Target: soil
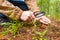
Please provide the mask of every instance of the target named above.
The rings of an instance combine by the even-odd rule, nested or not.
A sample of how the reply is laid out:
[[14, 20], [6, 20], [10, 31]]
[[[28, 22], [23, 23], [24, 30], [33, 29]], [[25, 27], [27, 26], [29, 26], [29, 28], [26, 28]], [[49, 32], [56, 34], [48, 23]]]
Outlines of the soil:
[[[47, 32], [45, 36], [46, 38], [47, 36], [48, 40], [60, 40], [60, 21], [56, 22], [58, 21], [53, 21], [52, 19], [52, 23], [44, 28], [42, 28], [39, 24], [35, 30], [36, 31], [41, 31], [41, 32], [45, 30], [47, 30]], [[22, 27], [20, 31], [19, 29], [19, 34], [17, 34], [13, 36], [12, 37], [10, 33], [8, 33], [5, 35], [4, 36], [0, 35], [0, 40], [32, 40], [33, 35], [32, 31], [33, 27], [23, 27], [23, 29]], [[0, 29], [1, 30], [3, 30], [3, 28]], [[43, 24], [43, 26], [44, 26], [44, 25]]]

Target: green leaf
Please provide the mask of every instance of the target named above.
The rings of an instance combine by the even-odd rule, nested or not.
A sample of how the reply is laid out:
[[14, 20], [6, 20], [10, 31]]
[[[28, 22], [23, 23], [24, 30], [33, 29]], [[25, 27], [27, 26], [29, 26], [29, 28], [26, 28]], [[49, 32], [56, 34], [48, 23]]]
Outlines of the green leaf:
[[0, 23], [0, 25], [3, 25], [1, 26], [6, 25], [10, 25], [12, 23], [2, 22], [4, 23]]
[[41, 34], [44, 36], [46, 34], [47, 30], [46, 30]]
[[43, 34], [40, 32], [36, 32], [37, 35], [41, 36]]
[[48, 40], [46, 37], [44, 40]]
[[39, 38], [39, 40], [43, 40], [43, 38]]

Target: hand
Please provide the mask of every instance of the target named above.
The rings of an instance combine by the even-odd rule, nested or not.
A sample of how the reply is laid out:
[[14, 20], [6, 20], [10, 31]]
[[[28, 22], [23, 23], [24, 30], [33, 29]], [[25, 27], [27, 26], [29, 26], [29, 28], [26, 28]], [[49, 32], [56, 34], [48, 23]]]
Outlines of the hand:
[[48, 17], [42, 16], [36, 19], [38, 20], [42, 23], [44, 24], [48, 24], [52, 22], [47, 18]]
[[24, 11], [21, 16], [21, 20], [25, 21], [29, 21], [35, 18], [35, 16], [34, 16], [32, 11]]

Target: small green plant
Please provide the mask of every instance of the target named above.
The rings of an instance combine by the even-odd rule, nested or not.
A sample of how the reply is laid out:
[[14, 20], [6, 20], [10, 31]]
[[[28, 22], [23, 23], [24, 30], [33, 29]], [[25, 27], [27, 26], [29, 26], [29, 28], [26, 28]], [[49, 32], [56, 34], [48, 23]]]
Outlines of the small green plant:
[[25, 23], [18, 21], [14, 21], [14, 23], [13, 21], [9, 27], [10, 30], [9, 30], [13, 36], [14, 35], [18, 32], [18, 31], [23, 25]]
[[8, 28], [4, 28], [4, 31], [0, 32], [0, 35], [6, 35], [7, 34], [9, 29]]
[[[7, 27], [11, 24], [10, 23], [0, 22], [0, 26], [2, 26], [3, 28], [4, 30], [0, 32], [0, 35], [4, 35], [8, 33], [9, 28]], [[3, 26], [4, 26], [5, 27], [3, 27]]]
[[[32, 39], [35, 40], [39, 39], [40, 40], [47, 40], [47, 38], [44, 38], [45, 34], [46, 34], [47, 30], [46, 30], [42, 32], [35, 32], [35, 34]], [[38, 37], [38, 38], [37, 39], [37, 37]]]
[[45, 34], [46, 34], [47, 30], [46, 30], [42, 32], [36, 32], [35, 30], [37, 26], [37, 20], [33, 20], [32, 23], [33, 21], [33, 28], [32, 33], [34, 34], [32, 40], [47, 40], [47, 38], [44, 38]]
[[3, 32], [0, 32], [1, 35], [4, 35], [8, 33], [9, 32], [13, 35], [15, 35], [17, 31], [21, 26], [22, 28], [23, 22], [14, 21], [12, 22], [6, 22], [0, 23], [0, 25], [4, 28]]
[[36, 32], [37, 36], [38, 34], [40, 38], [38, 39], [41, 40], [46, 40], [48, 39], [44, 38], [45, 34], [46, 34], [47, 30], [43, 31], [42, 33], [40, 32]]

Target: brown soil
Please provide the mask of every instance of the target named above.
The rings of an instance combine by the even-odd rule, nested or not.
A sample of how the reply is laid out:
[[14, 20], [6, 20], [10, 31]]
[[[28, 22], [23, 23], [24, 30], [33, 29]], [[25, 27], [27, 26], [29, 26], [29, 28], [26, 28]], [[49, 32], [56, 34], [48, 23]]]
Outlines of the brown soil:
[[[44, 29], [38, 26], [35, 30], [36, 31], [41, 31], [48, 30], [45, 36], [46, 38], [47, 36], [48, 40], [60, 40], [60, 21], [56, 22], [58, 21], [52, 21], [51, 25], [49, 25]], [[4, 36], [0, 35], [0, 40], [32, 40], [33, 35], [32, 31], [33, 27], [29, 28], [30, 27], [23, 27], [19, 32], [21, 33], [14, 35], [16, 36], [12, 36], [10, 35], [12, 34], [8, 33], [5, 35]], [[3, 29], [3, 28], [2, 27], [2, 29]], [[1, 29], [0, 28], [0, 30], [1, 30]]]

